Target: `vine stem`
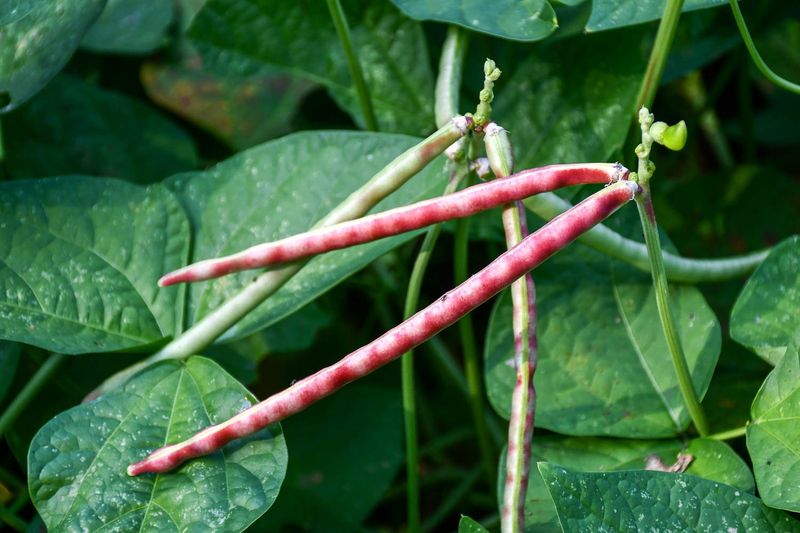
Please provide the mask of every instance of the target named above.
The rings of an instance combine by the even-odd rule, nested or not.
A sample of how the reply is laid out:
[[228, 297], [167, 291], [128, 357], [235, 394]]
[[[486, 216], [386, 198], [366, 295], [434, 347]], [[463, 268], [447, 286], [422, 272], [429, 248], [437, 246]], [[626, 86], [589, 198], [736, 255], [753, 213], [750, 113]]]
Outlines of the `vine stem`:
[[[756, 252], [727, 258], [709, 259], [688, 258], [662, 251], [662, 257], [668, 281], [689, 283], [718, 282], [741, 277], [750, 273], [763, 262], [771, 250], [765, 249]], [[650, 264], [646, 245], [623, 236], [604, 225], [599, 224], [581, 236], [578, 241], [604, 254], [627, 263], [645, 272], [650, 272]], [[526, 207], [544, 220], [551, 220], [570, 209], [573, 205], [552, 192], [545, 192], [522, 201]]]
[[438, 127], [446, 123], [451, 117], [456, 115], [458, 111], [459, 94], [462, 78], [463, 63], [466, 53], [468, 41], [468, 34], [454, 25], [450, 25], [442, 49], [439, 65], [439, 70], [435, 90], [435, 116]]
[[361, 67], [353, 47], [350, 31], [343, 9], [339, 0], [327, 0], [329, 11], [347, 59], [348, 65], [362, 113], [364, 117], [366, 128], [372, 131], [378, 131], [378, 126], [371, 100]]
[[665, 67], [668, 54], [674, 38], [683, 4], [683, 0], [667, 0], [648, 63], [636, 103], [636, 111], [642, 107], [650, 107], [655, 97]]
[[650, 180], [655, 169], [654, 165], [650, 160], [651, 149], [655, 139], [651, 134], [654, 130], [654, 117], [645, 106], [638, 113], [642, 141], [635, 150], [639, 161], [636, 179], [642, 190], [636, 198], [636, 202], [644, 235], [650, 263], [657, 308], [660, 320], [683, 399], [694, 425], [701, 436], [705, 436], [709, 433], [707, 421], [692, 380], [691, 375], [670, 307], [669, 290], [652, 199], [650, 187]]
[[[409, 350], [401, 357], [401, 375], [406, 447], [407, 485], [407, 530], [411, 533], [420, 532], [420, 499], [418, 466], [419, 460], [419, 443], [418, 443], [413, 350]], [[441, 231], [441, 224], [436, 224], [427, 231], [411, 272], [404, 307], [404, 319], [408, 319], [416, 312], [422, 283], [432, 254]], [[465, 173], [461, 170], [466, 166], [461, 164], [459, 169], [454, 172], [444, 192], [445, 195], [454, 193]]]
[[[304, 266], [306, 262], [302, 261], [262, 273], [251, 283], [193, 325], [182, 334], [151, 356], [111, 376], [86, 398], [89, 400], [121, 385], [137, 372], [156, 362], [168, 359], [181, 359], [199, 353], [280, 288]], [[396, 190], [451, 145], [468, 133], [472, 126], [471, 118], [457, 116], [431, 135], [396, 158], [318, 222], [315, 227], [329, 226], [363, 216], [381, 200]]]
[[[477, 344], [471, 315], [467, 314], [459, 320], [457, 326], [463, 354], [464, 369], [470, 406], [484, 472], [491, 486], [495, 481], [495, 451], [485, 421], [485, 408], [483, 398], [483, 390]], [[471, 218], [462, 218], [456, 224], [454, 239], [454, 280], [458, 285], [468, 279], [468, 255], [469, 233], [471, 222]]]
[[743, 426], [741, 427], [724, 431], [707, 436], [706, 438], [716, 440], [729, 440], [740, 437], [746, 435], [747, 427]]
[[753, 62], [760, 72], [770, 81], [777, 86], [781, 88], [796, 94], [800, 94], [800, 85], [792, 82], [782, 77], [776, 73], [768, 66], [759, 53], [752, 38], [739, 6], [737, 0], [729, 0], [733, 15], [742, 38], [749, 54]]
[[[524, 277], [512, 283], [511, 290], [513, 311], [512, 320], [514, 339], [514, 364], [516, 371], [516, 382], [512, 393], [508, 435], [506, 468], [501, 515], [501, 532], [506, 533], [518, 533], [524, 531], [525, 501], [529, 476], [532, 438], [534, 429], [536, 398], [534, 379], [538, 353], [535, 285], [531, 273], [526, 273]], [[484, 140], [489, 164], [497, 179], [507, 178], [513, 171], [513, 156], [512, 147], [506, 131], [494, 123], [489, 123], [484, 129]], [[502, 212], [502, 220], [508, 250], [521, 242], [528, 234], [525, 210], [521, 201], [504, 205]]]
[[16, 396], [0, 417], [0, 436], [4, 435], [7, 430], [17, 419], [51, 377], [67, 357], [62, 354], [52, 354], [41, 366], [30, 379], [20, 392]]
[[651, 269], [658, 312], [664, 334], [666, 338], [674, 368], [678, 379], [679, 387], [693, 423], [701, 436], [706, 436], [709, 430], [705, 416], [693, 384], [687, 362], [675, 326], [669, 303], [668, 283], [661, 254], [661, 247], [650, 192], [649, 184], [640, 184], [643, 192], [636, 198], [636, 202], [650, 259]]

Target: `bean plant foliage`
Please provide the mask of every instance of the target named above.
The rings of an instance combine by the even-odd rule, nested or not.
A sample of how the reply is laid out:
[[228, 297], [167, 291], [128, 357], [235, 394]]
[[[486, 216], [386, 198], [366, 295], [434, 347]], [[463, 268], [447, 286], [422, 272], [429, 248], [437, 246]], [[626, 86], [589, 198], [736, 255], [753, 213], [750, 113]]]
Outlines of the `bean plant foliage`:
[[[20, 531], [655, 531], [800, 531], [800, 172], [797, 168], [799, 95], [775, 78], [800, 79], [800, 9], [790, 1], [742, 2], [745, 18], [770, 75], [755, 67], [725, 0], [497, 0], [488, 4], [463, 0], [175, 0], [7, 0], [0, 4], [0, 527]], [[528, 198], [481, 199], [497, 209], [396, 234], [395, 222], [332, 227], [326, 254], [292, 258], [190, 284], [159, 281], [168, 272], [265, 243], [463, 190], [465, 205], [512, 173], [547, 165], [540, 179], [563, 179], [574, 186]], [[530, 283], [517, 283], [437, 336], [402, 355], [491, 296], [479, 293], [515, 267], [524, 245], [537, 258]], [[374, 339], [431, 303], [418, 328], [388, 334], [327, 372], [303, 379]], [[446, 293], [513, 245], [511, 211], [522, 243], [478, 275], [479, 284]], [[388, 238], [353, 240], [378, 227]], [[559, 239], [552, 258], [535, 254]]]

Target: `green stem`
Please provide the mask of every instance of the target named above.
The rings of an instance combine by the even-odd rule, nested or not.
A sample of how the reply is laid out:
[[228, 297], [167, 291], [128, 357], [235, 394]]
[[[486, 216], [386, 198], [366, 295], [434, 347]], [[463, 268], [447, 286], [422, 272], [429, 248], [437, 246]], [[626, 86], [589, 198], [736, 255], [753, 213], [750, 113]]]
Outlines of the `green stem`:
[[636, 103], [636, 111], [642, 107], [651, 107], [661, 79], [672, 42], [674, 38], [684, 0], [667, 0], [649, 60]]
[[721, 441], [734, 439], [746, 435], [747, 426], [737, 428], [709, 435], [705, 438], [716, 440], [721, 440]]
[[352, 44], [350, 30], [346, 18], [339, 0], [327, 0], [327, 4], [335, 27], [346, 56], [350, 72], [355, 88], [361, 110], [368, 130], [375, 131], [379, 130], [372, 105], [369, 93], [362, 70]]
[[[483, 390], [477, 346], [471, 314], [467, 314], [458, 323], [458, 329], [464, 357], [464, 366], [471, 409], [484, 470], [491, 486], [495, 484], [495, 454], [485, 422]], [[470, 218], [457, 220], [454, 241], [454, 275], [456, 285], [461, 283], [468, 278], [468, 251]]]
[[777, 86], [781, 88], [796, 94], [800, 94], [800, 85], [787, 80], [776, 73], [769, 67], [760, 55], [757, 49], [746, 24], [739, 6], [737, 0], [729, 0], [736, 23], [751, 59], [760, 72], [770, 81]]
[[679, 339], [670, 308], [667, 278], [661, 253], [661, 248], [650, 191], [649, 184], [645, 180], [639, 184], [643, 189], [641, 194], [636, 197], [636, 201], [641, 221], [650, 262], [658, 312], [664, 334], [666, 338], [672, 361], [678, 380], [679, 388], [692, 420], [699, 434], [705, 437], [708, 433], [708, 425], [693, 384], [682, 346]]
[[[402, 392], [406, 441], [407, 491], [407, 528], [409, 532], [415, 533], [420, 531], [420, 514], [419, 475], [418, 470], [419, 456], [417, 426], [417, 417], [415, 393], [413, 349], [403, 355], [401, 361], [401, 370]], [[441, 224], [436, 224], [427, 231], [411, 273], [404, 306], [404, 320], [416, 313], [422, 284], [432, 254], [441, 231]], [[454, 172], [443, 194], [450, 194], [456, 190], [461, 179], [465, 174], [466, 165], [461, 164], [461, 169]]]
[[435, 512], [425, 522], [422, 527], [422, 531], [427, 532], [433, 530], [446, 518], [451, 515], [456, 507], [477, 481], [481, 475], [481, 471], [480, 467], [476, 467], [466, 476], [462, 478], [462, 482], [449, 492], [448, 496]]
[[466, 53], [468, 41], [468, 33], [456, 26], [452, 25], [448, 29], [447, 35], [443, 44], [439, 65], [439, 70], [435, 90], [435, 113], [437, 126], [441, 126], [458, 113], [459, 94], [462, 77], [463, 64]]
[[31, 378], [6, 409], [0, 417], [0, 436], [4, 435], [8, 429], [23, 412], [28, 405], [36, 396], [67, 356], [60, 354], [52, 354], [42, 365]]
[[[662, 254], [667, 277], [670, 281], [690, 283], [717, 282], [742, 277], [752, 272], [769, 255], [770, 249], [766, 249], [739, 256], [715, 259], [701, 259], [687, 258], [666, 252]], [[646, 246], [636, 241], [624, 237], [604, 225], [599, 224], [580, 237], [578, 241], [604, 254], [627, 263], [645, 272], [650, 272], [650, 265]], [[550, 220], [571, 208], [572, 204], [553, 193], [543, 193], [525, 200], [523, 204], [534, 213], [545, 220]]]

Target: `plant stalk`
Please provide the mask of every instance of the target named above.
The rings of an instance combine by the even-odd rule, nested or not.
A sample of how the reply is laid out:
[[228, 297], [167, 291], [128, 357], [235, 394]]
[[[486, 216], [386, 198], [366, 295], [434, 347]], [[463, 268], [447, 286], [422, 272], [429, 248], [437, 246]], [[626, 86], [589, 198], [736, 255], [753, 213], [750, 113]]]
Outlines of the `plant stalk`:
[[673, 366], [677, 376], [680, 390], [692, 420], [700, 436], [706, 436], [709, 431], [706, 419], [692, 381], [691, 376], [670, 309], [668, 284], [661, 253], [661, 247], [650, 193], [649, 184], [640, 184], [643, 190], [636, 200], [650, 261], [657, 307], [663, 331], [667, 341]]
[[692, 380], [691, 375], [670, 307], [668, 282], [664, 265], [655, 214], [651, 196], [650, 181], [655, 168], [650, 159], [651, 148], [655, 140], [651, 133], [655, 117], [644, 107], [638, 112], [642, 142], [637, 146], [638, 170], [636, 178], [641, 189], [641, 194], [637, 195], [636, 201], [649, 258], [658, 313], [682, 396], [696, 429], [701, 436], [706, 436], [709, 431], [707, 422]]
[[439, 65], [439, 71], [435, 88], [435, 112], [436, 124], [440, 127], [458, 113], [459, 93], [462, 77], [463, 64], [466, 53], [468, 41], [468, 35], [465, 31], [454, 25], [450, 25], [442, 49]]
[[355, 89], [360, 108], [364, 117], [366, 128], [371, 131], [378, 131], [378, 126], [371, 100], [361, 67], [353, 47], [350, 31], [343, 9], [339, 0], [327, 0], [329, 11], [347, 59], [348, 65]]
[[[457, 324], [463, 355], [464, 370], [467, 383], [469, 400], [484, 472], [491, 487], [495, 480], [496, 452], [492, 444], [485, 422], [485, 415], [484, 394], [476, 339], [471, 314], [466, 314]], [[468, 254], [470, 218], [458, 219], [455, 230], [454, 241], [454, 281], [458, 285], [468, 278]]]
[[707, 436], [706, 438], [723, 441], [738, 438], [746, 435], [747, 427], [743, 426], [738, 428], [733, 429], [724, 431]]
[[636, 102], [636, 111], [642, 107], [651, 107], [660, 83], [677, 27], [684, 0], [667, 0], [645, 73]]
[[759, 53], [752, 38], [739, 6], [737, 0], [729, 0], [733, 15], [747, 50], [753, 62], [760, 72], [772, 83], [781, 88], [796, 94], [800, 94], [800, 85], [792, 82], [782, 77], [776, 73], [768, 66]]
[[[401, 376], [406, 448], [407, 492], [407, 528], [410, 533], [420, 532], [420, 501], [418, 465], [419, 461], [419, 445], [418, 441], [413, 350], [409, 350], [401, 357]], [[404, 307], [404, 319], [407, 319], [416, 312], [423, 280], [432, 254], [441, 231], [441, 224], [436, 224], [427, 231], [411, 272]], [[452, 175], [443, 195], [452, 194], [457, 188], [465, 172], [457, 171]], [[466, 166], [460, 165], [462, 169]]]
[[35, 373], [6, 409], [0, 417], [0, 436], [4, 435], [8, 428], [13, 424], [52, 376], [53, 374], [63, 362], [67, 356], [60, 354], [52, 354], [48, 358]]

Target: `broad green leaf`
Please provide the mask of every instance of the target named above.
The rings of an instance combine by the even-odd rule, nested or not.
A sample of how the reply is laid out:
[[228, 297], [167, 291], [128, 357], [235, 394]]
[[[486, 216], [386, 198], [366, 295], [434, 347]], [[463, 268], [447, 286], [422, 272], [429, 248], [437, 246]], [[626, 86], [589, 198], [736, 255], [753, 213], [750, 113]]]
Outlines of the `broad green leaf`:
[[153, 343], [179, 332], [183, 321], [183, 288], [160, 290], [155, 283], [163, 272], [184, 264], [188, 255], [189, 227], [185, 214], [172, 194], [160, 185], [145, 189], [119, 180], [74, 176], [41, 180], [0, 182], [0, 338], [33, 344], [48, 350], [66, 353], [83, 353], [119, 350]]
[[481, 524], [469, 517], [462, 514], [459, 524], [458, 529], [458, 533], [488, 533], [488, 530], [484, 528]]
[[[189, 30], [189, 36], [203, 58], [204, 63], [214, 69], [222, 66], [243, 76], [252, 76], [278, 70], [324, 85], [336, 101], [363, 127], [364, 121], [353, 87], [344, 53], [327, 10], [322, 4], [281, 0], [209, 0], [195, 17]], [[351, 29], [353, 45], [363, 71], [380, 130], [418, 135], [427, 133], [433, 128], [433, 80], [424, 36], [420, 24], [405, 18], [388, 2], [363, 2], [359, 0], [342, 1]]]
[[748, 281], [738, 298], [731, 313], [730, 333], [733, 339], [752, 350], [773, 365], [777, 364], [785, 352], [787, 347], [800, 332], [800, 251], [800, 236], [793, 236], [776, 246]]
[[[575, 244], [553, 257], [533, 273], [537, 284], [539, 364], [535, 377], [538, 400], [535, 425], [565, 434], [655, 438], [676, 435], [686, 428], [689, 421], [658, 316], [650, 277], [579, 244]], [[672, 284], [670, 293], [672, 310], [696, 389], [702, 396], [708, 386], [720, 350], [720, 328], [715, 316], [696, 288]], [[510, 299], [506, 293], [496, 304], [490, 321], [485, 348], [487, 393], [495, 410], [505, 418], [509, 416], [511, 392], [515, 379], [512, 361], [513, 347]]]
[[[105, 0], [86, 0], [78, 2], [71, 0], [51, 0], [47, 2], [39, 2], [23, 16], [4, 26], [0, 32], [0, 112], [6, 112], [17, 107], [38, 91], [64, 66], [75, 50], [84, 34], [97, 17], [105, 4]], [[14, 7], [5, 13], [10, 16]]]
[[101, 53], [144, 54], [151, 52], [160, 47], [166, 42], [168, 30], [174, 19], [175, 11], [173, 3], [160, 0], [108, 0], [105, 8], [81, 41], [81, 48]]
[[[308, 230], [322, 217], [399, 154], [417, 142], [416, 138], [386, 134], [330, 131], [293, 134], [245, 151], [205, 172], [179, 175], [170, 178], [167, 183], [179, 196], [189, 215], [194, 231], [193, 261], [230, 254], [261, 242], [270, 241]], [[395, 246], [411, 238], [414, 233], [399, 236], [323, 255], [313, 260], [292, 280], [228, 332], [223, 340], [239, 338], [271, 324], [299, 308]], [[189, 323], [195, 322], [247, 285], [258, 271], [247, 271], [208, 282], [192, 284], [189, 294]], [[441, 164], [437, 162], [429, 166], [402, 188], [376, 207], [376, 211], [407, 204], [441, 192], [445, 180]]]
[[635, 531], [645, 527], [654, 531], [702, 531], [793, 532], [800, 531], [800, 524], [785, 513], [767, 507], [755, 496], [735, 488], [688, 474], [640, 471], [589, 474], [572, 472], [550, 463], [539, 463], [538, 467], [557, 508], [560, 523], [565, 533], [592, 531]]
[[786, 353], [766, 380], [754, 400], [752, 408], [752, 421], [747, 428], [747, 446], [752, 460], [760, 495], [768, 506], [800, 512], [800, 422], [800, 353], [796, 344], [789, 347]]
[[175, 173], [195, 169], [198, 165], [198, 157], [192, 140], [184, 131], [143, 103], [123, 94], [107, 90], [75, 78], [64, 75], [58, 77], [43, 91], [19, 109], [4, 118], [4, 132], [7, 151], [6, 166], [13, 178], [26, 178], [73, 174], [84, 174], [124, 178], [142, 183], [157, 181]]
[[43, 4], [47, 0], [6, 0], [0, 4], [0, 27], [11, 23], [24, 17], [34, 9], [38, 5]]
[[472, 0], [461, 0], [445, 2], [434, 0], [391, 0], [395, 5], [410, 17], [419, 20], [431, 20], [459, 25], [469, 29], [506, 39], [525, 41], [535, 41], [545, 38], [555, 30], [558, 24], [555, 12], [548, 0], [495, 0], [490, 9], [483, 3]]
[[[382, 386], [371, 381], [352, 384], [304, 412], [282, 422], [287, 443], [291, 450], [291, 460], [279, 499], [274, 506], [253, 528], [263, 532], [303, 531], [355, 531], [379, 502], [397, 474], [397, 470], [403, 462], [403, 430], [401, 398], [399, 388]], [[343, 428], [359, 428], [357, 438]]]
[[643, 43], [648, 40], [649, 31], [640, 28], [617, 33], [592, 36], [581, 35], [547, 42], [534, 48], [509, 79], [498, 81], [493, 117], [509, 131], [514, 145], [517, 169], [557, 163], [606, 160], [622, 146], [634, 113], [635, 100], [647, 59]]
[[[607, 30], [646, 22], [660, 19], [664, 11], [666, 0], [593, 0], [591, 15], [585, 29], [590, 32]], [[683, 7], [684, 12], [727, 4], [727, 0], [685, 0]]]
[[189, 46], [182, 46], [179, 55], [155, 59], [142, 66], [141, 75], [143, 86], [152, 100], [213, 134], [238, 150], [245, 149], [287, 132], [291, 129], [293, 119], [301, 102], [316, 85], [306, 79], [282, 73], [259, 73], [251, 75], [241, 75], [235, 70], [221, 70], [225, 65], [219, 65], [213, 70], [203, 65], [202, 58]]
[[19, 358], [20, 349], [20, 345], [12, 342], [0, 341], [0, 401], [1, 403], [14, 377]]
[[[599, 438], [580, 438], [544, 435], [533, 437], [532, 462], [544, 461], [557, 464], [576, 471], [603, 472], [644, 469], [647, 457], [654, 454], [665, 464], [672, 464], [680, 452], [693, 454], [694, 459], [686, 472], [711, 480], [729, 484], [749, 492], [753, 492], [754, 482], [748, 467], [732, 449], [723, 443], [706, 439], [696, 439], [690, 442], [688, 448], [680, 440], [634, 440]], [[525, 515], [526, 531], [541, 533], [546, 532], [560, 533], [555, 505], [537, 468], [532, 468], [525, 500]], [[502, 501], [502, 493], [504, 486], [505, 456], [504, 452], [498, 479], [498, 501]]]
[[90, 403], [80, 405], [60, 414], [41, 429], [31, 444], [28, 460], [29, 489], [36, 508], [51, 531], [167, 531], [208, 530], [242, 531], [270, 507], [277, 495], [286, 470], [287, 452], [280, 426], [276, 424], [249, 437], [233, 442], [214, 454], [188, 462], [169, 474], [127, 476], [126, 466], [161, 446], [181, 441], [207, 426], [222, 422], [257, 401], [246, 389], [210, 360], [195, 356], [183, 363], [172, 361], [150, 367], [132, 379], [121, 389]]

